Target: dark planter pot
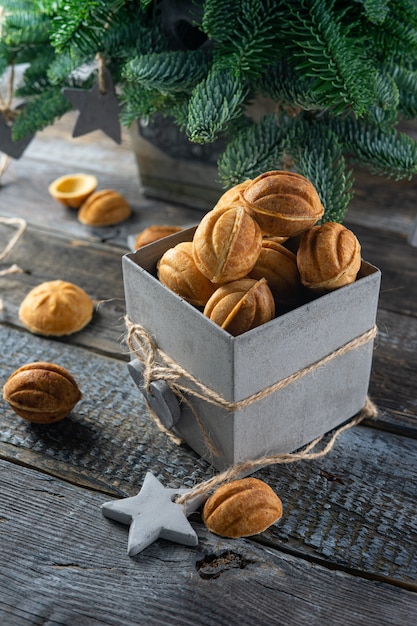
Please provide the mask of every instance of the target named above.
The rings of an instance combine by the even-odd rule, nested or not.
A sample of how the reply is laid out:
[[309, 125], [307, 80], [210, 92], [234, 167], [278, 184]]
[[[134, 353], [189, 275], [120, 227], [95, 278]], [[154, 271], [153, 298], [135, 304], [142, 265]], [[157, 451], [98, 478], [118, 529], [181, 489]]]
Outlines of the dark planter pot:
[[160, 115], [156, 115], [148, 124], [141, 121], [131, 126], [131, 140], [139, 171], [139, 178], [145, 195], [176, 203], [182, 204], [201, 210], [211, 210], [224, 190], [218, 182], [217, 165], [217, 160], [224, 147], [221, 141], [210, 144], [202, 145], [191, 143], [187, 138], [171, 120]]

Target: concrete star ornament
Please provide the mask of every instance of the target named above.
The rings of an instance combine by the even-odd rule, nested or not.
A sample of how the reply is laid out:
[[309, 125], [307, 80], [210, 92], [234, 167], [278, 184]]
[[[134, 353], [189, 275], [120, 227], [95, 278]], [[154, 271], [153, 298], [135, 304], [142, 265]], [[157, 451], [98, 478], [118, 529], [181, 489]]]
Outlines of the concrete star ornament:
[[206, 497], [199, 496], [187, 502], [186, 507], [173, 501], [175, 497], [189, 492], [184, 489], [165, 488], [152, 473], [147, 472], [140, 492], [135, 496], [116, 501], [110, 501], [103, 504], [101, 510], [104, 516], [130, 526], [127, 551], [129, 556], [135, 556], [159, 538], [165, 539], [185, 545], [194, 546], [198, 544], [198, 537], [186, 517], [197, 510]]
[[[79, 114], [72, 134], [74, 138], [96, 130], [101, 130], [117, 143], [121, 144], [121, 130], [119, 117], [120, 111], [120, 106], [118, 98], [114, 88], [110, 72], [105, 67], [101, 71], [100, 79], [96, 82], [91, 90], [86, 90], [70, 88], [63, 88], [62, 93], [79, 112]], [[105, 91], [100, 87], [105, 84]]]

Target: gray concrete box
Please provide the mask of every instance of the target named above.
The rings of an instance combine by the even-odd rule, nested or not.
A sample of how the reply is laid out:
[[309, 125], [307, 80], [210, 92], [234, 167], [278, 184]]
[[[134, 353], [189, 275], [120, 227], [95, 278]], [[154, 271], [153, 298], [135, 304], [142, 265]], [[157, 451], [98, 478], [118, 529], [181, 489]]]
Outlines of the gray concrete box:
[[[187, 371], [229, 402], [240, 401], [317, 362], [375, 326], [381, 271], [364, 261], [355, 283], [315, 299], [261, 326], [234, 338], [207, 318], [197, 309], [162, 285], [156, 277], [156, 263], [165, 251], [180, 241], [191, 241], [195, 229], [187, 229], [122, 257], [127, 314], [131, 321], [144, 327], [155, 339], [159, 348]], [[208, 448], [192, 410], [183, 403], [179, 405], [164, 383], [153, 385], [153, 395], [148, 398], [163, 422], [219, 470], [233, 464], [271, 454], [292, 452], [351, 418], [363, 408], [367, 396], [372, 360], [373, 340], [352, 350], [315, 369], [297, 381], [244, 408], [231, 412], [205, 401], [188, 396], [218, 454], [213, 455]], [[129, 369], [135, 381], [140, 383], [141, 375], [137, 360], [132, 360]]]

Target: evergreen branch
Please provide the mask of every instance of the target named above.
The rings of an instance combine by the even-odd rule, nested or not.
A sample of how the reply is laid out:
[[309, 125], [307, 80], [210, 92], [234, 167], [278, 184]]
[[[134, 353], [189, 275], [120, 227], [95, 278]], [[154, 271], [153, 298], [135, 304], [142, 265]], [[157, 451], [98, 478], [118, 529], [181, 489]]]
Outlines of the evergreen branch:
[[234, 119], [242, 115], [242, 105], [248, 95], [248, 90], [237, 77], [225, 70], [220, 72], [211, 71], [205, 80], [198, 84], [193, 91], [190, 101], [187, 130], [187, 135], [192, 142], [201, 143], [208, 143], [214, 141], [219, 134], [224, 131], [228, 124]]
[[313, 110], [322, 108], [320, 100], [312, 89], [312, 81], [311, 79], [299, 74], [283, 59], [279, 59], [274, 65], [268, 67], [261, 78], [256, 83], [256, 88], [264, 95], [268, 96], [278, 102], [282, 102], [286, 103], [292, 107], [300, 108], [304, 110]]
[[108, 25], [117, 20], [117, 13], [125, 4], [124, 0], [109, 0], [105, 2], [98, 0], [67, 0], [58, 6], [57, 13], [53, 25], [52, 42], [57, 51], [61, 52], [69, 45], [76, 46], [80, 51], [88, 53], [102, 51], [101, 37]]
[[388, 14], [390, 9], [388, 0], [356, 0], [363, 5], [365, 14], [368, 20], [373, 23], [378, 25], [383, 23]]
[[180, 51], [148, 54], [137, 57], [125, 65], [123, 72], [123, 76], [127, 81], [139, 84], [148, 89], [159, 91], [164, 94], [176, 92], [189, 92], [206, 76], [209, 66], [209, 58], [206, 52], [198, 51]]
[[88, 57], [79, 55], [71, 49], [61, 54], [55, 54], [53, 59], [50, 63], [46, 73], [47, 73], [48, 81], [53, 85], [74, 84], [75, 81], [71, 81], [70, 78], [72, 74], [83, 65], [92, 63], [95, 60], [93, 56]]
[[223, 39], [218, 39], [214, 48], [214, 65], [217, 70], [230, 69], [238, 75], [242, 74], [253, 79], [261, 75], [265, 67], [275, 59], [276, 55], [279, 11], [275, 0], [243, 0], [239, 5], [239, 9], [234, 19], [236, 28], [224, 35]]
[[44, 128], [54, 123], [55, 120], [71, 109], [71, 104], [63, 96], [60, 88], [54, 87], [43, 92], [42, 96], [38, 96], [28, 102], [23, 110], [16, 119], [12, 126], [12, 137], [14, 141], [18, 141], [28, 135]]
[[241, 0], [230, 0], [226, 2], [223, 0], [206, 0], [204, 4], [204, 12], [201, 25], [202, 31], [211, 39], [217, 41], [223, 41], [230, 37], [230, 34], [236, 31], [237, 21], [237, 17], [239, 13], [242, 2]]
[[[176, 93], [174, 97], [168, 94], [162, 94], [159, 91], [147, 89], [145, 87], [131, 83], [127, 83], [123, 87], [122, 93], [120, 95], [120, 101], [122, 105], [121, 120], [122, 124], [126, 126], [130, 126], [132, 122], [140, 118], [149, 119], [155, 114], [159, 112], [166, 116], [179, 116], [181, 110], [187, 109], [188, 95]], [[182, 117], [182, 123], [184, 126], [184, 111]]]
[[373, 104], [376, 79], [376, 69], [367, 61], [363, 38], [349, 37], [349, 32], [359, 25], [353, 22], [347, 26], [342, 20], [344, 13], [340, 14], [333, 10], [334, 0], [330, 0], [326, 5], [324, 0], [312, 0], [306, 8], [306, 0], [301, 0], [302, 10], [290, 7], [293, 19], [289, 21], [288, 28], [294, 47], [294, 56], [297, 62], [296, 70], [313, 79], [312, 87], [323, 108], [332, 108], [335, 113], [340, 113], [351, 108], [358, 117], [364, 115]]
[[263, 172], [278, 168], [283, 154], [287, 129], [279, 126], [274, 115], [270, 114], [263, 117], [259, 123], [252, 123], [229, 142], [218, 162], [218, 171], [223, 187], [228, 188], [246, 180], [254, 178]]
[[410, 178], [417, 173], [417, 142], [405, 133], [399, 133], [395, 130], [384, 129], [370, 123], [362, 123], [350, 117], [344, 118], [328, 118], [328, 125], [336, 133], [346, 152], [355, 160], [369, 168], [371, 172], [389, 177], [393, 177], [397, 180], [404, 178]]
[[26, 97], [41, 93], [51, 86], [47, 77], [47, 71], [55, 52], [49, 47], [44, 47], [41, 54], [39, 54], [25, 70], [23, 74], [22, 81], [16, 89], [15, 92], [18, 97]]
[[296, 171], [305, 176], [315, 187], [325, 209], [321, 223], [329, 221], [342, 222], [353, 194], [351, 190], [353, 181], [352, 172], [348, 169], [342, 151], [342, 146], [339, 142], [337, 137], [326, 125], [319, 121], [312, 123], [308, 120], [299, 119], [295, 122], [287, 139], [287, 151], [293, 159]]

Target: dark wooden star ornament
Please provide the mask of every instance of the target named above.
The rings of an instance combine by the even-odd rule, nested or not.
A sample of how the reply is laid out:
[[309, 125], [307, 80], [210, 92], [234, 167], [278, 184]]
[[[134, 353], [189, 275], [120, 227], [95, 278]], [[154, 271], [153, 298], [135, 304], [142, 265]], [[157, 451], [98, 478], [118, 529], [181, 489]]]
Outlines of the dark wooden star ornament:
[[17, 113], [18, 111], [24, 105], [19, 105], [14, 111], [10, 111], [11, 115], [7, 115], [1, 112], [0, 113], [0, 151], [12, 158], [19, 159], [22, 155], [27, 147], [34, 137], [34, 133], [28, 135], [18, 141], [14, 141], [12, 138], [13, 114]]
[[111, 75], [107, 68], [102, 68], [100, 77], [94, 85], [91, 90], [86, 90], [71, 88], [63, 88], [62, 93], [79, 112], [79, 114], [72, 135], [74, 137], [78, 137], [96, 130], [101, 130], [118, 144], [121, 144], [121, 129], [119, 117], [120, 113], [120, 104], [116, 93], [114, 87]]

